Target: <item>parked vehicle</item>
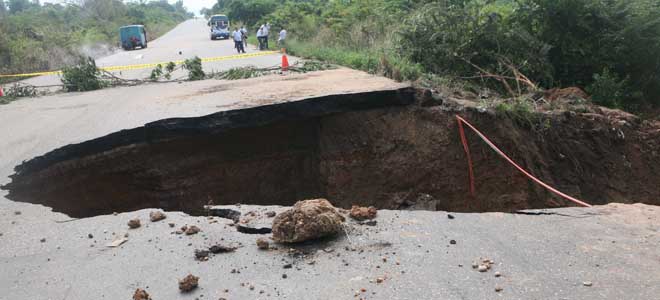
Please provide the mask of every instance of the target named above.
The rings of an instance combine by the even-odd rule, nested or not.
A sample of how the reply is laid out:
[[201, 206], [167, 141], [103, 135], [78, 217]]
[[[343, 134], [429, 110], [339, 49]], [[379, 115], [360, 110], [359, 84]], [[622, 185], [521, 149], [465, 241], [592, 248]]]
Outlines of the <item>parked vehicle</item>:
[[229, 28], [229, 18], [225, 15], [214, 15], [209, 18], [208, 25], [210, 28], [210, 36], [211, 40], [219, 39], [229, 39], [230, 35]]
[[132, 50], [138, 47], [143, 49], [147, 48], [148, 43], [146, 31], [143, 25], [128, 25], [120, 28], [120, 41], [121, 47], [125, 50]]

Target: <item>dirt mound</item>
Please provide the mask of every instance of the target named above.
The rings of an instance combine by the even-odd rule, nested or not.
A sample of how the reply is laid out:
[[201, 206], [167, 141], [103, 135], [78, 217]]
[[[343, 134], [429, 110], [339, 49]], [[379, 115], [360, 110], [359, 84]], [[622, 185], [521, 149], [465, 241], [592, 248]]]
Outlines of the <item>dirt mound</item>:
[[577, 87], [570, 87], [568, 88], [562, 88], [564, 89], [556, 88], [550, 89], [544, 92], [544, 97], [546, 100], [551, 102], [558, 101], [570, 102], [578, 100], [584, 100], [589, 99], [589, 95], [581, 89]]
[[277, 215], [273, 221], [273, 239], [278, 242], [293, 243], [316, 239], [336, 234], [341, 230], [342, 223], [344, 222], [344, 217], [340, 215], [330, 202], [324, 199], [309, 200], [299, 201], [290, 209]]

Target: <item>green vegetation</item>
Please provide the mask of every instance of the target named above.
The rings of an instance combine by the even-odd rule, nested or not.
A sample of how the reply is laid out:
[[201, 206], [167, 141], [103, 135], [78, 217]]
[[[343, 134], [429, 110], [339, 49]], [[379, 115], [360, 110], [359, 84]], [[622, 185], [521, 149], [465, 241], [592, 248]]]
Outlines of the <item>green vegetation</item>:
[[261, 24], [271, 22], [271, 41], [283, 27], [289, 32], [288, 53], [318, 59], [388, 76], [398, 80], [425, 80], [431, 78], [433, 82], [448, 82], [468, 86], [475, 84], [495, 90], [506, 96], [515, 98], [524, 93], [541, 88], [567, 87], [576, 86], [590, 92], [594, 102], [611, 107], [618, 107], [633, 111], [641, 111], [653, 106], [660, 106], [660, 3], [656, 0], [371, 0], [349, 1], [295, 0], [219, 0], [216, 5], [205, 13], [226, 13], [233, 20], [249, 25], [252, 37]]
[[45, 3], [41, 6], [38, 1], [18, 0], [0, 1], [0, 74], [31, 72], [59, 69], [64, 66], [77, 63], [80, 56], [94, 56], [103, 54], [118, 46], [118, 31], [121, 26], [132, 24], [142, 24], [146, 26], [148, 39], [153, 39], [166, 32], [182, 21], [193, 16], [184, 9], [181, 0], [173, 5], [164, 0], [158, 1], [143, 1], [123, 2], [119, 0], [88, 0], [68, 1], [64, 4]]
[[80, 59], [77, 65], [65, 67], [62, 71], [62, 81], [66, 90], [70, 92], [83, 91], [88, 91], [100, 89], [108, 84], [100, 77], [101, 73], [93, 59], [89, 57]]

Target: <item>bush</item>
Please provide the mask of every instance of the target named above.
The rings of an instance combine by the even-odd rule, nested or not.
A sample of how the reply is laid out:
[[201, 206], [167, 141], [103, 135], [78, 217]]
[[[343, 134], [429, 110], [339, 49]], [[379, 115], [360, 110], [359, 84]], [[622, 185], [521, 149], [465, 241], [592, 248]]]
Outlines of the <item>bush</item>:
[[[620, 79], [618, 75], [612, 72], [608, 69], [604, 69], [601, 73], [594, 75], [593, 82], [586, 90], [591, 96], [594, 103], [604, 106], [618, 108], [622, 108], [625, 99], [627, 98], [629, 85], [627, 79]], [[631, 106], [631, 103], [626, 104]]]
[[62, 71], [62, 81], [65, 85], [65, 89], [70, 92], [79, 91], [87, 91], [100, 89], [106, 85], [106, 82], [101, 79], [100, 75], [100, 71], [97, 67], [94, 60], [90, 57], [85, 58], [81, 58], [77, 65], [70, 67], [65, 67]]
[[188, 59], [184, 61], [183, 66], [184, 69], [188, 70], [188, 80], [194, 81], [197, 80], [201, 80], [205, 79], [206, 76], [203, 70], [202, 66], [202, 62], [200, 58], [196, 56], [194, 58]]

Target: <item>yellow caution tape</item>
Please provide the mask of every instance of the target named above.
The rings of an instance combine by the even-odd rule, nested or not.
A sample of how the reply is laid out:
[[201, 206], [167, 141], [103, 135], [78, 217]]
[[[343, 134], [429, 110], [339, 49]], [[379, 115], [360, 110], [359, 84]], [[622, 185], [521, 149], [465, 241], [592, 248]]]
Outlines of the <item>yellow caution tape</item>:
[[[201, 59], [202, 62], [213, 62], [254, 57], [269, 55], [279, 53], [276, 51], [261, 51], [261, 52], [223, 56], [206, 58]], [[160, 65], [165, 66], [170, 62], [162, 62], [160, 63], [138, 64], [121, 66], [99, 67], [99, 69], [110, 72], [115, 71], [134, 70], [143, 69], [154, 68]], [[15, 77], [26, 77], [50, 75], [57, 75], [62, 73], [62, 71], [48, 71], [44, 72], [26, 73], [20, 74], [4, 75], [0, 75], [0, 78]], [[183, 64], [184, 60], [178, 60], [172, 62], [177, 65]]]

